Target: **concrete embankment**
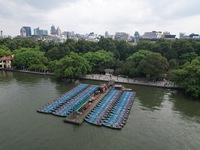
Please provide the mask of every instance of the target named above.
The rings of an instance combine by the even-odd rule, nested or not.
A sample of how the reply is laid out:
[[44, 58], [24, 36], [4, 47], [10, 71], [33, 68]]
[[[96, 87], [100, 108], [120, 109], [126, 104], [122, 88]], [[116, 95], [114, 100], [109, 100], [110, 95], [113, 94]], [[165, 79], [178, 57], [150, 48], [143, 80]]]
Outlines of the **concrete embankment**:
[[[155, 87], [171, 89], [182, 89], [182, 88], [176, 85], [172, 82], [167, 80], [162, 81], [158, 81], [154, 82], [146, 80], [143, 78], [128, 78], [117, 76], [111, 75], [107, 76], [109, 75], [94, 74], [90, 74], [83, 77], [80, 79], [86, 80], [103, 81], [108, 81], [112, 80], [116, 82], [116, 83], [125, 84], [137, 85], [146, 86]], [[50, 76], [54, 76], [54, 74], [52, 73], [44, 72], [40, 72], [25, 70], [7, 69], [1, 69], [1, 70], [17, 72], [33, 74], [36, 74]]]
[[182, 88], [176, 85], [172, 82], [167, 80], [161, 81], [156, 81], [156, 82], [145, 80], [147, 79], [139, 78], [127, 78], [111, 75], [110, 76], [104, 75], [94, 74], [90, 74], [92, 75], [86, 75], [86, 77], [81, 78], [86, 80], [103, 81], [108, 81], [112, 80], [116, 82], [117, 83], [124, 84], [128, 84], [144, 86], [157, 87], [161, 88], [174, 89], [182, 89]]
[[16, 72], [26, 73], [33, 74], [45, 75], [50, 76], [54, 76], [54, 74], [53, 73], [45, 72], [39, 72], [26, 70], [22, 70], [10, 69], [0, 69], [1, 70], [9, 71]]

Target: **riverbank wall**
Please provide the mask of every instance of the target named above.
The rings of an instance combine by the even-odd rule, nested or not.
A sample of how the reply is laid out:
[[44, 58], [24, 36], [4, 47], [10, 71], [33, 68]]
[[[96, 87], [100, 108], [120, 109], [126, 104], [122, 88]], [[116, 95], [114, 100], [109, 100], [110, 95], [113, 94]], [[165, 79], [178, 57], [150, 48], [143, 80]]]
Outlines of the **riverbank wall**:
[[82, 77], [81, 79], [85, 80], [102, 81], [108, 81], [112, 80], [116, 82], [114, 83], [124, 84], [137, 85], [141, 86], [145, 86], [161, 88], [169, 89], [182, 90], [182, 88], [174, 84], [173, 82], [165, 80], [163, 81], [157, 81], [155, 82], [146, 80], [142, 78], [136, 78], [130, 79], [132, 78], [127, 78], [115, 76], [111, 75], [113, 76], [101, 75], [97, 74], [95, 74], [90, 75], [86, 75], [86, 77]]
[[49, 76], [56, 76], [52, 73], [46, 72], [39, 72], [26, 70], [22, 70], [10, 69], [3, 69], [1, 68], [0, 70], [8, 71], [15, 72], [25, 73], [32, 74], [44, 75]]
[[[79, 78], [82, 80], [86, 80], [101, 81], [105, 82], [113, 80], [114, 81], [117, 83], [122, 84], [126, 84], [135, 85], [144, 86], [155, 87], [169, 89], [182, 90], [182, 88], [174, 84], [173, 82], [165, 80], [163, 81], [155, 81], [157, 82], [148, 81], [142, 78], [127, 78], [111, 75], [107, 76], [109, 75], [93, 74], [89, 74], [84, 77]], [[1, 70], [16, 72], [24, 73], [35, 74], [49, 76], [56, 76], [52, 73], [46, 72], [38, 72], [26, 70], [7, 69], [0, 69]]]

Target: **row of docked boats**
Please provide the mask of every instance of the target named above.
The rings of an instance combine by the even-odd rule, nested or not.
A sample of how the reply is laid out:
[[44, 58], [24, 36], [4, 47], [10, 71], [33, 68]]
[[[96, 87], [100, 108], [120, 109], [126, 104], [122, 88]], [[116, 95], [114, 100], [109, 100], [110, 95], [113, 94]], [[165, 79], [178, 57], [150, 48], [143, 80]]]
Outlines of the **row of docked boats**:
[[119, 96], [121, 93], [121, 91], [117, 90], [110, 90], [110, 91], [97, 105], [90, 113], [85, 119], [85, 121], [86, 121], [93, 124], [101, 126], [102, 124], [102, 119], [103, 121], [104, 117], [106, 117], [108, 112], [112, 109], [113, 106], [116, 102], [119, 97]]
[[130, 111], [131, 110], [135, 95], [135, 92], [132, 92], [124, 91], [122, 95], [119, 100], [110, 112], [109, 114], [102, 124], [107, 127], [113, 128], [120, 129], [125, 125], [129, 115]]
[[[60, 116], [66, 116], [71, 110], [72, 109], [86, 98], [90, 96], [97, 88], [97, 85], [81, 84], [71, 90], [65, 93], [56, 99], [50, 102], [43, 106], [39, 109], [36, 111], [43, 113], [51, 113]], [[67, 106], [68, 110], [68, 112], [66, 109], [66, 112], [64, 111], [66, 108]]]
[[[101, 86], [85, 84], [80, 84], [71, 90], [65, 93], [56, 99], [51, 102], [48, 103], [36, 111], [39, 111], [37, 112], [52, 114], [58, 116], [71, 118], [72, 113], [73, 114], [78, 114], [82, 115], [82, 121], [85, 120], [85, 121], [98, 126], [105, 126], [110, 128], [119, 129], [120, 129], [125, 125], [129, 115], [134, 99], [136, 93], [131, 91], [123, 91], [121, 88], [119, 89], [114, 86], [110, 87], [106, 93], [102, 97], [100, 93], [101, 93], [106, 90], [102, 90]], [[94, 104], [96, 105], [92, 105], [93, 102], [91, 101], [93, 97], [91, 95], [100, 97], [101, 97], [99, 100]], [[87, 104], [87, 106], [92, 106], [91, 108], [86, 111], [85, 109]], [[76, 123], [72, 118], [71, 122], [75, 122]], [[76, 119], [77, 119], [77, 115], [76, 115]]]
[[135, 95], [135, 92], [126, 91], [116, 90], [111, 90], [102, 100], [91, 112], [85, 119], [85, 121], [95, 125], [101, 126], [102, 125], [108, 127], [117, 129], [121, 129], [125, 124], [129, 115], [134, 99]]
[[52, 113], [53, 114], [59, 116], [65, 117], [69, 115], [71, 112], [72, 114], [73, 109], [78, 105], [86, 100], [90, 99], [89, 98], [94, 92], [97, 88], [99, 86], [95, 85], [91, 85], [88, 87], [72, 99], [60, 107], [59, 109]]

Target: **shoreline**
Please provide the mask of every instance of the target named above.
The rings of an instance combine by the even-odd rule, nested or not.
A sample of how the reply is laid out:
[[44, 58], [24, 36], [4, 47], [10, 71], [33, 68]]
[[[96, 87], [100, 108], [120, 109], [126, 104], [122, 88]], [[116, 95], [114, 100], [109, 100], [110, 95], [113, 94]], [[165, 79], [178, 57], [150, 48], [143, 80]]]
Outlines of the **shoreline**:
[[[107, 81], [105, 82], [112, 80], [116, 82], [116, 83], [125, 84], [135, 85], [144, 86], [155, 87], [160, 88], [171, 89], [180, 90], [183, 88], [176, 86], [178, 85], [174, 85], [174, 83], [170, 81], [158, 81], [154, 82], [148, 81], [143, 78], [127, 78], [111, 75], [107, 76], [109, 75], [93, 74], [89, 74], [84, 77], [79, 78], [82, 80], [105, 81]], [[0, 70], [15, 72], [26, 73], [31, 74], [35, 74], [49, 76], [56, 76], [52, 73], [44, 72], [38, 72], [25, 70], [7, 69], [3, 69], [1, 68]]]
[[[125, 78], [114, 76], [112, 74], [112, 78], [108, 77], [110, 76], [96, 74], [94, 75], [86, 75], [86, 77], [84, 77], [80, 78], [85, 80], [102, 81], [108, 81], [112, 80], [116, 82], [114, 83], [125, 84], [135, 85], [144, 86], [153, 87], [169, 89], [181, 90], [183, 88], [177, 87], [179, 86], [174, 85], [174, 83], [170, 81], [159, 81], [155, 82], [147, 81], [142, 81], [142, 78], [138, 78], [138, 80], [133, 79], [129, 78]], [[169, 84], [166, 84], [167, 83]]]
[[47, 73], [43, 72], [39, 72], [26, 70], [22, 70], [10, 69], [3, 69], [1, 68], [0, 70], [8, 71], [15, 72], [25, 73], [32, 74], [44, 75], [49, 76], [56, 76], [52, 73], [45, 72]]

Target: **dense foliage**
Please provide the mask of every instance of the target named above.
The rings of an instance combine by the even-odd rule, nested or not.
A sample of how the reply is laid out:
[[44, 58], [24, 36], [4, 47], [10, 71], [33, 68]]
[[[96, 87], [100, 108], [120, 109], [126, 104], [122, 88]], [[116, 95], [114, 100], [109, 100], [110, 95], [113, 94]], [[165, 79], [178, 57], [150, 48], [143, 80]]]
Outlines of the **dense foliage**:
[[48, 63], [48, 59], [44, 56], [44, 52], [39, 51], [38, 49], [28, 48], [22, 48], [18, 50], [14, 51], [15, 55], [13, 63], [13, 67], [14, 66], [19, 69], [20, 69], [24, 68], [22, 69], [39, 70], [44, 70], [42, 71], [48, 70], [47, 66], [46, 66]]
[[101, 51], [93, 52], [88, 52], [83, 55], [84, 58], [89, 61], [89, 63], [92, 68], [92, 72], [98, 72], [96, 73], [100, 72], [102, 72], [105, 70], [103, 69], [109, 68], [113, 68], [114, 64], [114, 57], [112, 52], [107, 52], [104, 50], [99, 50]]
[[55, 74], [59, 77], [65, 77], [71, 80], [74, 79], [76, 80], [82, 76], [84, 76], [89, 72], [91, 71], [91, 68], [88, 62], [85, 58], [81, 56], [76, 53], [72, 52], [70, 52], [69, 55], [68, 55], [56, 62], [55, 67]]
[[197, 59], [192, 60], [192, 63], [188, 62], [180, 69], [174, 71], [174, 77], [173, 75], [174, 81], [175, 81], [181, 86], [185, 88], [186, 92], [196, 98], [199, 98], [200, 96], [200, 57], [195, 58]]
[[151, 80], [166, 78], [173, 80], [185, 89], [187, 93], [197, 98], [199, 97], [198, 91], [200, 84], [197, 78], [199, 75], [198, 64], [200, 53], [200, 42], [193, 40], [178, 40], [172, 41], [160, 39], [155, 42], [147, 41], [140, 41], [137, 46], [122, 40], [115, 40], [108, 38], [101, 38], [99, 42], [92, 42], [82, 39], [76, 42], [74, 40], [70, 39], [63, 43], [44, 42], [42, 41], [37, 42], [30, 38], [31, 39], [0, 39], [0, 57], [7, 56], [11, 54], [16, 54], [13, 63], [13, 67], [20, 69], [27, 69], [39, 71], [47, 71], [54, 72], [59, 77], [64, 77], [70, 79], [76, 79], [88, 73], [103, 73], [104, 69], [110, 68], [115, 70], [115, 75], [123, 75], [131, 77], [145, 77]]

